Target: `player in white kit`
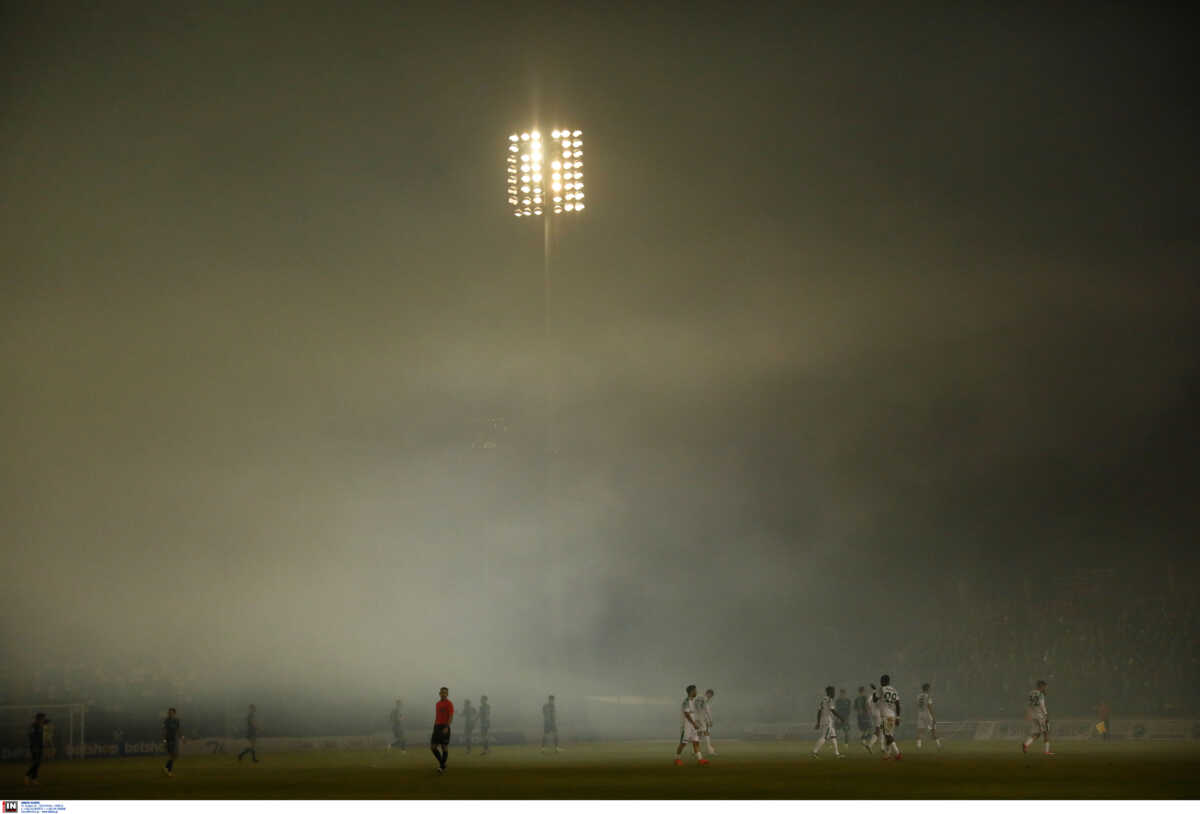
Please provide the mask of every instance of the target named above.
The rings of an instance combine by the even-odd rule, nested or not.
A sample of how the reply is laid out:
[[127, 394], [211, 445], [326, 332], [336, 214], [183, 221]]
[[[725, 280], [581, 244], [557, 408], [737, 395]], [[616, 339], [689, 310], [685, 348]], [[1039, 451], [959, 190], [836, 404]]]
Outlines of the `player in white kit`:
[[898, 761], [902, 758], [901, 752], [895, 738], [895, 734], [900, 722], [900, 714], [901, 706], [899, 693], [890, 683], [890, 677], [886, 674], [881, 677], [881, 686], [879, 692], [881, 717], [884, 740], [884, 759], [894, 755], [894, 759]]
[[1049, 722], [1046, 704], [1046, 695], [1047, 683], [1043, 680], [1039, 680], [1034, 690], [1030, 692], [1028, 699], [1028, 714], [1030, 721], [1029, 735], [1023, 743], [1022, 748], [1024, 754], [1028, 754], [1028, 747], [1041, 736], [1044, 740], [1044, 754], [1049, 756], [1055, 754], [1051, 751], [1049, 737]]
[[696, 706], [696, 697], [697, 691], [695, 685], [689, 685], [686, 689], [686, 696], [681, 705], [681, 732], [674, 762], [676, 766], [682, 766], [681, 754], [685, 746], [690, 743], [697, 761], [699, 765], [708, 765], [709, 761], [703, 758], [700, 749], [700, 740], [702, 728]]
[[712, 712], [712, 703], [715, 693], [713, 689], [707, 689], [705, 695], [696, 699], [696, 703], [699, 713], [698, 721], [702, 728], [701, 734], [703, 743], [707, 750], [709, 755], [716, 755], [715, 749], [712, 745], [710, 732], [713, 721]]
[[832, 742], [836, 757], [840, 758], [844, 757], [839, 750], [835, 724], [835, 720], [842, 721], [841, 717], [837, 712], [834, 706], [835, 688], [829, 685], [825, 690], [825, 696], [820, 699], [817, 722], [815, 728], [821, 733], [811, 753], [810, 757], [815, 759], [819, 757], [819, 752], [827, 740]]
[[923, 733], [927, 731], [940, 751], [942, 744], [936, 733], [936, 721], [934, 713], [933, 702], [930, 683], [923, 683], [922, 691], [917, 697], [917, 705], [918, 713], [916, 747], [919, 751], [922, 747]]

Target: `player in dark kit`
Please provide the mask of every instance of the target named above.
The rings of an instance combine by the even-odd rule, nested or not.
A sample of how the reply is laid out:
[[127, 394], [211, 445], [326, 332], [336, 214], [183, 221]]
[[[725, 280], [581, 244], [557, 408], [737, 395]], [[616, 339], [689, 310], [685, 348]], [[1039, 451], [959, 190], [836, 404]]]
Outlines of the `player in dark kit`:
[[858, 689], [858, 693], [853, 702], [853, 710], [855, 714], [861, 742], [867, 749], [870, 753], [870, 748], [867, 744], [867, 738], [868, 734], [871, 730], [871, 719], [865, 687], [861, 686]]
[[479, 704], [478, 718], [482, 743], [483, 748], [481, 754], [488, 754], [489, 748], [490, 713], [491, 711], [487, 695], [482, 695]]
[[835, 703], [835, 709], [839, 717], [835, 728], [842, 733], [842, 742], [848, 744], [850, 739], [849, 726], [851, 711], [851, 701], [848, 697], [844, 688], [839, 691], [839, 695]]
[[248, 713], [246, 721], [246, 738], [250, 744], [237, 756], [239, 763], [247, 753], [251, 755], [253, 762], [259, 762], [256, 753], [256, 744], [258, 732], [258, 728], [255, 705], [251, 704], [248, 708]]
[[393, 740], [386, 749], [390, 750], [395, 747], [399, 747], [402, 752], [406, 752], [406, 740], [404, 726], [404, 720], [403, 703], [402, 699], [397, 698], [393, 709], [390, 714], [390, 719], [392, 728]]
[[448, 746], [451, 736], [451, 727], [454, 715], [454, 706], [448, 698], [448, 687], [441, 687], [439, 691], [440, 700], [435, 704], [435, 721], [431, 738], [431, 750], [439, 763], [439, 773], [445, 772], [448, 755]]
[[180, 721], [176, 716], [176, 709], [172, 707], [168, 711], [167, 716], [163, 721], [163, 738], [168, 758], [163, 769], [164, 774], [173, 778], [173, 765], [179, 754], [179, 747], [181, 739], [180, 732]]
[[24, 780], [25, 785], [39, 785], [38, 772], [43, 758], [44, 738], [44, 727], [50, 722], [44, 713], [38, 712], [35, 716], [28, 733], [31, 763]]
[[552, 736], [556, 753], [561, 750], [559, 746], [557, 724], [555, 701], [554, 695], [548, 695], [548, 701], [543, 707], [544, 729], [542, 743], [542, 750], [544, 753], [548, 739]]
[[477, 719], [477, 714], [475, 708], [473, 708], [469, 699], [464, 702], [464, 720], [465, 724], [464, 733], [465, 751], [468, 755], [471, 751], [472, 739]]

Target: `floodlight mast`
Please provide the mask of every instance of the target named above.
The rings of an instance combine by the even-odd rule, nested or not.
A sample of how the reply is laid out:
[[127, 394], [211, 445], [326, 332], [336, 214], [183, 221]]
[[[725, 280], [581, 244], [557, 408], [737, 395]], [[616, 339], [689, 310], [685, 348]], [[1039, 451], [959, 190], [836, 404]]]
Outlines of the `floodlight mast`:
[[553, 127], [547, 135], [537, 128], [511, 133], [506, 140], [506, 189], [508, 202], [516, 218], [544, 217], [543, 264], [544, 310], [544, 337], [546, 348], [546, 478], [549, 483], [549, 461], [553, 446], [551, 414], [553, 403], [551, 367], [549, 363], [552, 327], [551, 318], [551, 264], [553, 240], [552, 215], [579, 215], [586, 210], [582, 130], [568, 127]]
[[[550, 543], [550, 488], [553, 481], [551, 467], [555, 451], [554, 426], [554, 367], [552, 350], [551, 269], [553, 239], [552, 216], [580, 215], [586, 208], [585, 196], [582, 130], [556, 127], [550, 131], [548, 140], [539, 129], [510, 133], [506, 148], [506, 173], [508, 202], [516, 218], [543, 217], [544, 229], [543, 241], [544, 393], [544, 409], [542, 531], [546, 554], [554, 561], [556, 549]], [[559, 597], [563, 605], [550, 615], [551, 625], [552, 652], [562, 653], [562, 612], [565, 608], [565, 598]], [[548, 597], [554, 604], [556, 597]]]

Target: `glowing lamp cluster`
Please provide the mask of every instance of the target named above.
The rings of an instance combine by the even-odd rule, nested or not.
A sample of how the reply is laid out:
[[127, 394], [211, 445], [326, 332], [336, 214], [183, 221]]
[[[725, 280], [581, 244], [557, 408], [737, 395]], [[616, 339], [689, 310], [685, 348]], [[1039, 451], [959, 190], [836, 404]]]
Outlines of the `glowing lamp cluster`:
[[582, 131], [556, 128], [546, 140], [538, 130], [511, 134], [508, 138], [506, 158], [507, 168], [507, 199], [516, 217], [529, 217], [552, 213], [556, 214], [582, 212], [585, 208], [582, 139]]

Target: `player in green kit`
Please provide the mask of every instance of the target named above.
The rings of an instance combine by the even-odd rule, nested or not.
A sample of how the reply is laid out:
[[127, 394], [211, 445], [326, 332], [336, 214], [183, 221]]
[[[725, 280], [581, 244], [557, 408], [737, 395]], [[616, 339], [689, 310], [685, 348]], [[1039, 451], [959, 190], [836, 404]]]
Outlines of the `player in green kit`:
[[464, 737], [465, 753], [470, 754], [472, 746], [472, 739], [477, 721], [477, 714], [476, 710], [472, 705], [470, 699], [466, 699], [464, 703], [463, 711], [464, 721]]
[[179, 754], [179, 749], [182, 738], [180, 731], [180, 721], [176, 714], [176, 709], [173, 707], [168, 709], [167, 716], [163, 721], [162, 730], [164, 742], [168, 758], [163, 768], [164, 774], [169, 777], [173, 777], [173, 765]]
[[405, 718], [402, 699], [397, 698], [393, 709], [390, 714], [390, 719], [392, 728], [393, 740], [386, 748], [390, 751], [392, 748], [399, 747], [402, 753], [406, 753], [406, 738], [404, 724]]
[[259, 729], [256, 714], [256, 706], [252, 704], [248, 706], [248, 712], [246, 720], [246, 738], [249, 743], [246, 749], [239, 753], [237, 757], [239, 763], [246, 754], [251, 754], [252, 762], [256, 763], [259, 762], [256, 754], [256, 744]]
[[482, 695], [480, 699], [478, 713], [478, 721], [480, 729], [480, 735], [482, 743], [482, 754], [486, 755], [489, 751], [489, 737], [491, 708], [486, 695]]

